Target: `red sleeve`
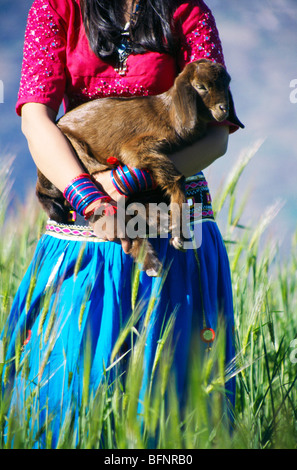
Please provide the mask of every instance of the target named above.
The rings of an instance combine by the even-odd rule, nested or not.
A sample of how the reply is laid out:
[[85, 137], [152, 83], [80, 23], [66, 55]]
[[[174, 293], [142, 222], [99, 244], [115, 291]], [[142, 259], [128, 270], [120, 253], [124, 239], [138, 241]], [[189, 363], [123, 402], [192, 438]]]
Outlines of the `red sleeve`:
[[[194, 0], [190, 2], [184, 3], [178, 7], [174, 15], [174, 21], [175, 29], [180, 39], [180, 53], [178, 59], [178, 65], [181, 71], [188, 63], [204, 58], [220, 63], [225, 66], [223, 51], [219, 35], [213, 15], [211, 11], [202, 0]], [[233, 133], [240, 127], [229, 121], [224, 121], [220, 123], [215, 122], [210, 125], [229, 125], [229, 132]]]
[[24, 103], [33, 102], [45, 104], [58, 111], [64, 95], [66, 79], [65, 69], [66, 55], [66, 30], [65, 22], [52, 6], [50, 0], [35, 0], [29, 12], [25, 34], [22, 69], [20, 85], [16, 107], [17, 114], [21, 116], [21, 108]]
[[224, 64], [224, 58], [220, 39], [214, 18], [210, 10], [203, 1], [195, 0], [195, 1], [184, 3], [175, 11], [174, 20], [180, 39], [181, 45], [181, 51], [178, 60], [179, 68], [183, 69], [187, 63], [195, 61], [204, 58]]

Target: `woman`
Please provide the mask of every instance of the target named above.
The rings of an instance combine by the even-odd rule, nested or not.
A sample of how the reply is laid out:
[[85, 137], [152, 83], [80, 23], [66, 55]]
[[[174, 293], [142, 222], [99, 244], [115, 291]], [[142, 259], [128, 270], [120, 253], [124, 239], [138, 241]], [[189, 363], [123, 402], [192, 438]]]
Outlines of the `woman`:
[[[35, 0], [29, 14], [25, 38], [23, 67], [17, 108], [33, 159], [43, 174], [66, 195], [84, 172], [68, 142], [54, 123], [62, 100], [67, 111], [88, 100], [102, 97], [158, 94], [167, 90], [187, 63], [203, 57], [223, 63], [222, 49], [212, 14], [203, 1], [157, 1], [63, 0]], [[14, 401], [21, 400], [38, 385], [40, 421], [49, 413], [56, 412], [62, 418], [70, 407], [81, 401], [83, 375], [77, 366], [83, 361], [83, 351], [88, 343], [91, 358], [90, 389], [95, 391], [102, 378], [103, 368], [109, 366], [112, 351], [122, 326], [126, 323], [132, 311], [131, 290], [132, 261], [128, 253], [131, 241], [126, 236], [118, 243], [113, 234], [102, 234], [103, 241], [81, 226], [48, 224], [46, 233], [39, 241], [34, 258], [18, 290], [5, 331], [5, 337], [9, 338], [6, 359], [14, 356], [15, 344], [19, 335], [26, 339], [22, 357], [29, 353], [29, 377], [14, 373], [11, 366], [6, 386], [14, 386]], [[175, 353], [172, 369], [175, 373], [179, 395], [183, 394], [193, 325], [198, 324], [206, 342], [213, 341], [219, 314], [223, 316], [226, 327], [226, 361], [233, 358], [232, 330], [233, 326], [232, 296], [228, 260], [221, 236], [213, 218], [209, 194], [203, 174], [199, 174], [187, 183], [188, 195], [203, 203], [203, 219], [199, 226], [202, 230], [202, 244], [197, 251], [179, 252], [171, 247], [167, 238], [157, 238], [152, 241], [160, 257], [169, 269], [163, 285], [161, 278], [152, 278], [141, 272], [137, 297], [145, 308], [152, 294], [156, 297], [147, 334], [143, 380], [143, 391], [148, 382], [163, 322], [174, 312], [176, 316], [173, 339]], [[231, 121], [222, 125], [210, 126], [206, 136], [194, 145], [172, 156], [174, 164], [186, 177], [196, 174], [226, 152], [229, 133], [237, 129]], [[107, 172], [97, 175], [101, 194], [117, 202], [121, 197]], [[88, 199], [83, 211], [74, 207], [86, 217], [98, 203], [98, 199]], [[53, 420], [53, 447], [57, 444], [60, 422], [58, 418]], [[234, 380], [226, 385], [234, 404]], [[79, 195], [79, 204], [85, 200]]]

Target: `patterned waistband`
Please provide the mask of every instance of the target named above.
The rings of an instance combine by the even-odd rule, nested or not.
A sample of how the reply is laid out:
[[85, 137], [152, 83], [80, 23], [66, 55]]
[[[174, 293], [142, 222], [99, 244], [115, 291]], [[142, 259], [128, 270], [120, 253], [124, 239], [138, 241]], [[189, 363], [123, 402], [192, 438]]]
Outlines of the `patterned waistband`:
[[[185, 183], [185, 188], [188, 205], [188, 210], [187, 219], [188, 223], [194, 223], [206, 220], [214, 220], [214, 217], [211, 202], [211, 197], [209, 191], [207, 182], [203, 174], [200, 173], [194, 176], [186, 178]], [[61, 224], [51, 220], [48, 220], [45, 233], [46, 235], [50, 235], [57, 238], [66, 239], [74, 241], [82, 241], [103, 242], [106, 241], [97, 237], [89, 226], [70, 224]]]
[[[214, 216], [212, 208], [211, 200], [211, 196], [209, 191], [208, 184], [202, 172], [194, 176], [186, 178], [185, 183], [185, 190], [190, 212], [189, 216], [191, 221], [199, 220], [204, 219], [209, 219], [214, 220]], [[201, 205], [197, 208], [198, 207], [194, 205]]]

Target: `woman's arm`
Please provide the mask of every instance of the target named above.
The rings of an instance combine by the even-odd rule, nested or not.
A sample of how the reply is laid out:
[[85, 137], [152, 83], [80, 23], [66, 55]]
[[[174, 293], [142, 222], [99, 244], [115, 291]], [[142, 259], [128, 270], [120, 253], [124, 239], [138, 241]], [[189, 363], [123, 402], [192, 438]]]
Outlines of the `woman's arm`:
[[206, 168], [218, 158], [222, 156], [226, 153], [228, 145], [229, 130], [229, 126], [212, 126], [208, 128], [207, 135], [193, 144], [184, 148], [184, 149], [169, 156], [177, 169], [185, 176], [190, 176]]
[[38, 103], [28, 103], [22, 106], [22, 130], [28, 142], [29, 149], [36, 166], [62, 193], [71, 180], [83, 172], [82, 168], [70, 144], [55, 123], [56, 113], [52, 109], [45, 105]]
[[[35, 163], [38, 168], [46, 177], [50, 181], [62, 192], [70, 182], [84, 171], [78, 160], [74, 151], [66, 138], [55, 123], [56, 113], [52, 109], [45, 105], [37, 103], [28, 103], [22, 106], [22, 131], [27, 139], [30, 152]], [[131, 241], [127, 237], [120, 240], [123, 248], [124, 252], [128, 253], [131, 246]], [[101, 232], [101, 237], [111, 241], [117, 241], [113, 233], [105, 233]], [[112, 187], [112, 197], [116, 200], [119, 196]], [[88, 210], [92, 210], [92, 205], [89, 205]], [[105, 191], [109, 190], [109, 186]]]

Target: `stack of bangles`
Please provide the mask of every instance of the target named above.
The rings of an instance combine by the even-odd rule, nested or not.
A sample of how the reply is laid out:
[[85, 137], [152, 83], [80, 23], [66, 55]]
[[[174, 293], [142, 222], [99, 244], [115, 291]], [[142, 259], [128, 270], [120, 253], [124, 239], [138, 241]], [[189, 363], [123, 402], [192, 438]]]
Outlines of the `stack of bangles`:
[[[70, 204], [76, 212], [88, 220], [102, 204], [108, 204], [105, 209], [105, 215], [113, 215], [116, 211], [116, 206], [112, 203], [112, 199], [105, 193], [99, 190], [95, 182], [89, 174], [83, 173], [72, 180], [69, 185], [65, 188], [63, 194], [65, 198]], [[138, 169], [120, 165], [111, 171], [111, 180], [118, 193], [126, 197], [136, 192], [144, 190], [154, 189], [156, 186], [152, 177], [148, 170]], [[89, 212], [87, 209], [92, 203], [92, 208]]]

